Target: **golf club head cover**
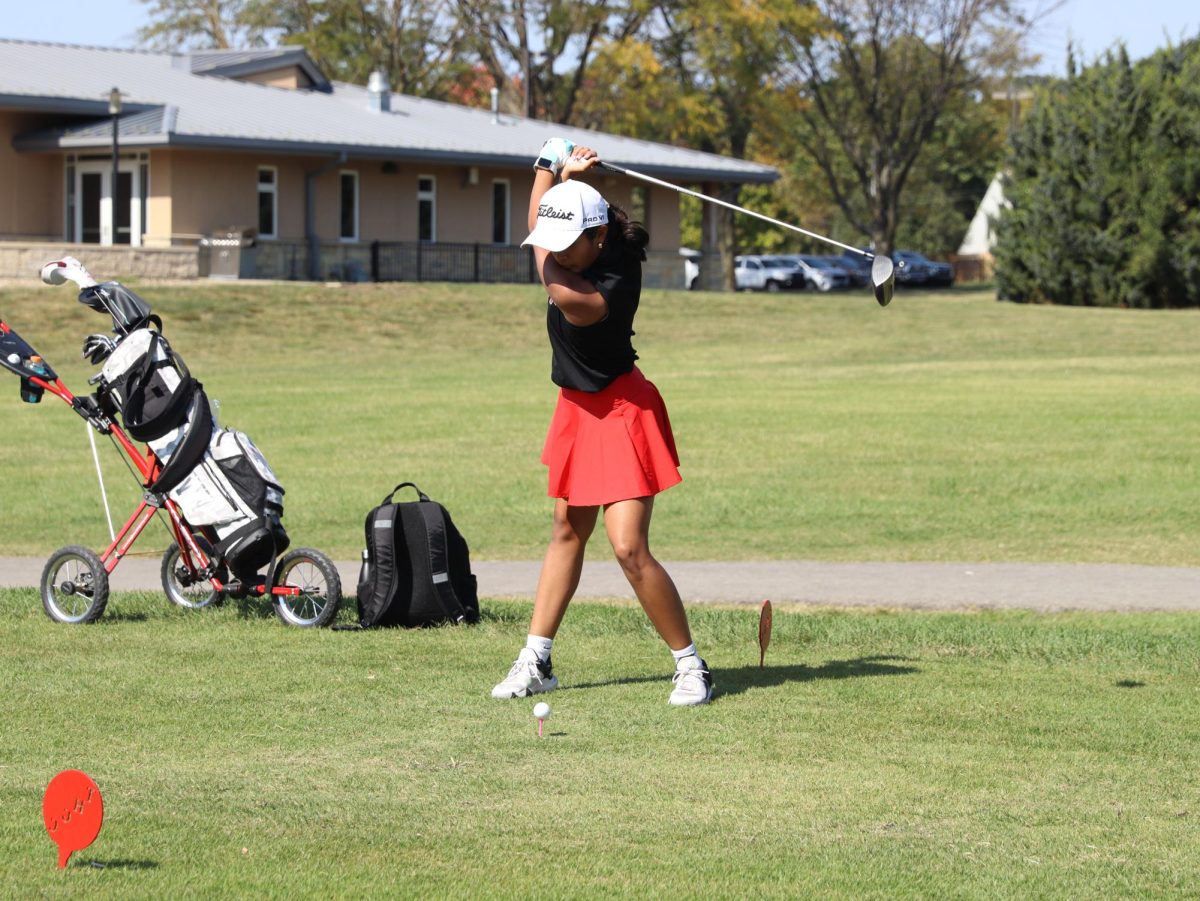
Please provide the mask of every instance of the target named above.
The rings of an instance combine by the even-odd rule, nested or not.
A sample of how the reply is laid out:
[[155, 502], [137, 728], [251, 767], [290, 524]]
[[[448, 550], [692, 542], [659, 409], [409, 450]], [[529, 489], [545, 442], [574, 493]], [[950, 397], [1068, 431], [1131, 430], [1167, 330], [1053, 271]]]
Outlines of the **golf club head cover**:
[[573, 142], [563, 138], [551, 138], [544, 143], [534, 163], [534, 169], [544, 169], [550, 171], [557, 177], [561, 170], [563, 165], [570, 156], [574, 148]]
[[43, 266], [40, 273], [43, 282], [50, 285], [60, 285], [69, 280], [75, 282], [81, 290], [98, 284], [83, 266], [79, 260], [73, 257], [67, 256], [59, 260], [51, 261]]
[[117, 343], [114, 339], [102, 334], [92, 334], [85, 338], [82, 351], [82, 356], [90, 360], [93, 365], [98, 365], [108, 358], [115, 348]]

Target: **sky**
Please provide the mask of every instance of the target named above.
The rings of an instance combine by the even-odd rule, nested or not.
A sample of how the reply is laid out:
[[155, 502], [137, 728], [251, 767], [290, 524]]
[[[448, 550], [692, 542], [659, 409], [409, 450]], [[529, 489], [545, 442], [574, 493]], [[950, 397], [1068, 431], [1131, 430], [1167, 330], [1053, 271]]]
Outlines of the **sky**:
[[[1133, 59], [1139, 59], [1172, 42], [1200, 35], [1200, 3], [1195, 0], [1069, 0], [1040, 20], [1031, 38], [1029, 48], [1043, 57], [1038, 72], [1064, 75], [1067, 41], [1075, 42], [1081, 62], [1089, 62], [1112, 46], [1115, 41], [1124, 40]], [[147, 23], [149, 6], [136, 0], [15, 0], [5, 3], [6, 11], [0, 19], [0, 37], [114, 47], [136, 47], [136, 31]], [[1055, 0], [1023, 0], [1028, 10], [1047, 9]]]

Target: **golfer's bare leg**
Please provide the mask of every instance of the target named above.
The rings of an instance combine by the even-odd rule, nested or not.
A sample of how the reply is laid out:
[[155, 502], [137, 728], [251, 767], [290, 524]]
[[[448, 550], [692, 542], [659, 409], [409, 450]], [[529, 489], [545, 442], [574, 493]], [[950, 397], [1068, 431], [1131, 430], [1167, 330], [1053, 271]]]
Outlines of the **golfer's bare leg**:
[[556, 634], [570, 601], [579, 585], [586, 544], [595, 526], [599, 507], [570, 507], [564, 499], [556, 499], [551, 540], [546, 552], [536, 592], [534, 610], [529, 630], [530, 634], [553, 639]]
[[648, 534], [653, 506], [653, 497], [644, 497], [616, 502], [605, 507], [604, 516], [605, 527], [616, 558], [647, 615], [658, 632], [671, 649], [680, 650], [690, 645], [692, 641], [685, 611], [677, 589], [668, 573], [650, 553]]

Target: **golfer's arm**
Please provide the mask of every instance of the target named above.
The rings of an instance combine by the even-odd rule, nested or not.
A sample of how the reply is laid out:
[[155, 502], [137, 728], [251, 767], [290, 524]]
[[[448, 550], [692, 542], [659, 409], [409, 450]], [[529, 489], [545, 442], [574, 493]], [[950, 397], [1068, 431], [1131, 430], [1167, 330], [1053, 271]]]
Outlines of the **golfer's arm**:
[[[552, 302], [558, 307], [573, 325], [583, 326], [591, 324], [603, 317], [606, 311], [606, 302], [591, 283], [577, 274], [559, 266], [545, 249], [533, 245], [537, 270]], [[535, 227], [541, 198], [556, 182], [556, 176], [548, 170], [535, 169], [526, 224], [531, 232]]]
[[538, 209], [542, 197], [556, 182], [556, 177], [554, 173], [545, 169], [535, 168], [533, 184], [531, 192], [527, 216], [527, 225], [529, 232], [536, 228]]
[[[543, 195], [556, 183], [556, 174], [544, 169], [535, 169], [527, 216], [527, 228], [531, 233], [536, 226], [538, 209]], [[544, 249], [533, 245], [533, 249], [537, 271], [545, 284], [544, 266], [549, 253]]]
[[607, 311], [607, 304], [603, 296], [598, 292], [593, 284], [578, 274], [562, 267], [548, 254], [541, 269], [543, 282], [546, 287], [550, 300], [557, 306], [572, 325], [581, 326], [591, 325], [604, 317]]

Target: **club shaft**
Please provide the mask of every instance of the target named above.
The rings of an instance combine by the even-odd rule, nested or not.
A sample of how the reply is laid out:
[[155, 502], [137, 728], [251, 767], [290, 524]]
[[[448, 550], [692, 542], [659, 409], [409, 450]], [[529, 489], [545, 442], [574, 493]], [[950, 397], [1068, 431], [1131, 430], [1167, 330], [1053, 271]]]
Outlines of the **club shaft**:
[[794, 231], [806, 236], [873, 260], [874, 254], [796, 226], [702, 193], [695, 191], [631, 170], [609, 163], [600, 163], [598, 168], [606, 169], [690, 196], [761, 220], [777, 226]]

